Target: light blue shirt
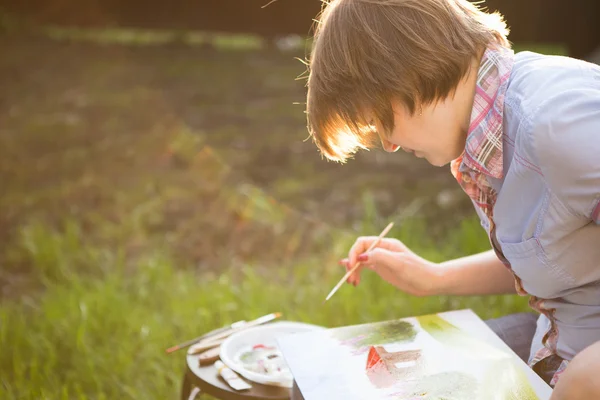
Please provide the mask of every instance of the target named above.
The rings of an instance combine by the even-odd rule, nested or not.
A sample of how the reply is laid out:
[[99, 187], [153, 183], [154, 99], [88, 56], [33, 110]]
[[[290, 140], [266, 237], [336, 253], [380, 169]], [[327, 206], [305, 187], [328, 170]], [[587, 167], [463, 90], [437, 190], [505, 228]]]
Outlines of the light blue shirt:
[[[555, 310], [553, 315], [558, 333], [557, 354], [566, 360], [570, 360], [579, 352], [600, 339], [600, 66], [564, 57], [542, 55], [530, 52], [521, 52], [516, 55], [505, 97], [503, 124], [503, 179], [488, 178], [498, 194], [493, 213], [496, 226], [496, 236], [502, 251], [527, 292], [546, 300], [543, 307]], [[542, 338], [550, 327], [550, 320], [542, 315], [538, 321], [538, 327], [532, 346], [532, 355], [542, 348]], [[489, 231], [489, 220], [476, 206], [484, 227]]]

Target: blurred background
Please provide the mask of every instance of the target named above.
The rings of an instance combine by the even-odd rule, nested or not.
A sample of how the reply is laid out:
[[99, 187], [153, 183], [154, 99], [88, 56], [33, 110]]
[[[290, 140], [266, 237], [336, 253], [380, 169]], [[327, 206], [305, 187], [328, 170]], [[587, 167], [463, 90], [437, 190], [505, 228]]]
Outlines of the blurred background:
[[[228, 323], [281, 310], [284, 318], [332, 327], [470, 307], [484, 319], [527, 309], [526, 299], [509, 296], [457, 298], [413, 298], [403, 294], [366, 272], [360, 287], [344, 287], [324, 306], [322, 300], [344, 272], [337, 264], [358, 235], [377, 235], [390, 220], [397, 224], [392, 233], [426, 258], [439, 261], [489, 249], [489, 244], [469, 202], [446, 168], [436, 168], [405, 153], [363, 152], [344, 166], [323, 160], [307, 135], [304, 111], [306, 67], [300, 62], [309, 50], [310, 28], [322, 5], [318, 0], [280, 0], [266, 6], [268, 0], [129, 0], [0, 0], [0, 399], [164, 399], [177, 397], [184, 368], [184, 354], [165, 355], [165, 348]], [[600, 62], [600, 3], [596, 0], [490, 0], [482, 5], [505, 14], [516, 51], [530, 50]]]

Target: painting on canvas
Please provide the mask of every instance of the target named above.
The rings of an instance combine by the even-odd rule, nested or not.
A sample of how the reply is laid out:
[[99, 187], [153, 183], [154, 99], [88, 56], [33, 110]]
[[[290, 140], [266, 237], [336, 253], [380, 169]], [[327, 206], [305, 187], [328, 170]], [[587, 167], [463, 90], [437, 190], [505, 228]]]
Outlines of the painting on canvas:
[[337, 328], [285, 337], [279, 340], [279, 344], [288, 365], [305, 400], [313, 400], [341, 398], [349, 400], [415, 400], [419, 399], [438, 400], [545, 400], [550, 397], [551, 388], [542, 380], [520, 359], [469, 309], [397, 320]]

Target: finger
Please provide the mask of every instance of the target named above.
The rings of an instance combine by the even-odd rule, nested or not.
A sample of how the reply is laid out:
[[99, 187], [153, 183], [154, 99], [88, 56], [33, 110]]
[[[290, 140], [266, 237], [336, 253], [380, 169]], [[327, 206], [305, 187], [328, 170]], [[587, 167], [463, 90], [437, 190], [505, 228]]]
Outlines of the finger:
[[406, 245], [397, 239], [393, 238], [382, 238], [378, 243], [376, 247], [377, 248], [381, 248], [396, 252], [401, 251], [406, 251], [407, 249]]
[[[338, 261], [338, 264], [344, 267], [346, 271], [346, 274], [350, 269], [349, 262], [348, 258], [345, 258]], [[346, 283], [351, 284], [353, 284], [353, 282], [351, 278], [351, 276], [350, 276], [346, 279]]]
[[346, 273], [351, 272], [349, 271], [355, 270], [349, 275], [348, 279], [349, 283], [354, 284], [355, 284], [357, 279], [360, 275], [360, 266], [359, 264], [357, 269], [356, 267], [357, 267], [356, 263], [355, 265], [351, 265], [349, 259], [346, 265]]
[[358, 255], [364, 253], [377, 238], [373, 236], [365, 236], [363, 237], [359, 237], [351, 248], [348, 255], [349, 264], [353, 266], [356, 264]]
[[[344, 265], [346, 273], [350, 270], [350, 267], [348, 262], [345, 262]], [[351, 284], [353, 284], [352, 280], [352, 276], [351, 275], [346, 279], [346, 283]]]
[[374, 270], [383, 268], [396, 269], [402, 263], [402, 259], [403, 253], [390, 251], [385, 249], [377, 248], [369, 252], [361, 254], [358, 258], [361, 260], [361, 264], [370, 269]]
[[[357, 270], [355, 270], [349, 277], [348, 279], [350, 284], [356, 286], [357, 277], [359, 277], [359, 271]], [[353, 270], [351, 269], [354, 268], [350, 266], [350, 264], [348, 264], [347, 271]]]
[[361, 280], [361, 275], [364, 268], [370, 268], [369, 266], [359, 261], [357, 263], [358, 266], [355, 271], [352, 275], [353, 282], [357, 285], [360, 284]]
[[[349, 284], [351, 284], [355, 286], [357, 285], [357, 275], [356, 271], [348, 277], [346, 281]], [[345, 261], [345, 265], [346, 273], [347, 273], [352, 269], [347, 261], [346, 263]]]

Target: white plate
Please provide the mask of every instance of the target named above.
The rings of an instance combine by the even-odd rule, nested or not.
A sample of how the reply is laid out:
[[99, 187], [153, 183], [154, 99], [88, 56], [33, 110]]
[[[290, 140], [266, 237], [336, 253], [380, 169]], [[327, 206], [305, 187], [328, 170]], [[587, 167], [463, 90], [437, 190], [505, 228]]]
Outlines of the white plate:
[[259, 344], [270, 346], [278, 347], [276, 339], [283, 336], [293, 334], [325, 329], [323, 327], [302, 323], [286, 321], [279, 322], [273, 322], [266, 325], [247, 329], [234, 334], [229, 337], [221, 344], [220, 357], [224, 364], [247, 379], [261, 384], [279, 386], [291, 388], [293, 383], [293, 377], [289, 374], [276, 377], [272, 377], [245, 369], [239, 360], [239, 356], [253, 346]]

